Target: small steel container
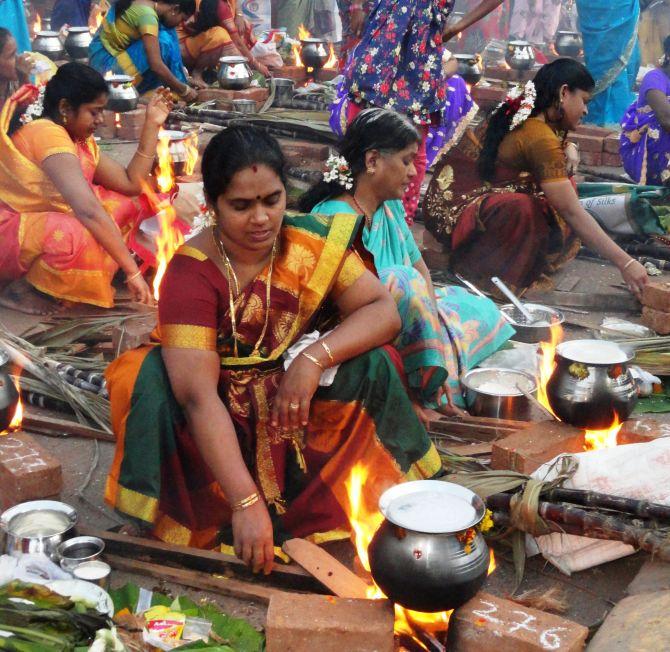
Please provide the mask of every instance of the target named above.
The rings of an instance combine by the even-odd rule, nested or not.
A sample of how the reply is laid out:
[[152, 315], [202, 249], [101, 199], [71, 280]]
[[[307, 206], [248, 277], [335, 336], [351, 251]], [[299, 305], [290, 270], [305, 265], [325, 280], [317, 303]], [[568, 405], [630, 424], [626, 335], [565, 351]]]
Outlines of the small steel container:
[[537, 389], [536, 380], [528, 373], [511, 369], [497, 368], [478, 368], [467, 372], [461, 382], [464, 389], [464, 397], [468, 411], [474, 416], [519, 420], [529, 420], [531, 416], [531, 405], [529, 400], [517, 387], [521, 387], [527, 392], [534, 395]]
[[517, 332], [511, 339], [518, 342], [531, 343], [550, 342], [552, 338], [551, 331], [552, 327], [562, 325], [565, 320], [563, 313], [556, 309], [539, 304], [527, 303], [522, 304], [541, 325], [537, 325], [524, 323], [523, 315], [511, 304], [505, 304], [499, 308], [503, 316]]
[[280, 107], [291, 107], [294, 92], [295, 84], [294, 80], [286, 78], [275, 78], [271, 81], [274, 83], [275, 92], [273, 106]]
[[61, 567], [68, 572], [72, 572], [74, 568], [85, 562], [93, 561], [98, 559], [104, 550], [105, 546], [104, 541], [98, 537], [86, 536], [80, 536], [69, 539], [58, 546], [57, 551]]
[[247, 114], [252, 114], [256, 113], [256, 101], [249, 99], [232, 99], [233, 110], [240, 113]]
[[93, 583], [105, 590], [108, 590], [111, 572], [111, 566], [105, 562], [98, 560], [84, 562], [78, 565], [72, 571], [75, 578]]
[[322, 39], [316, 38], [306, 38], [301, 40], [301, 58], [303, 65], [307, 68], [311, 68], [316, 71], [321, 69], [328, 61], [330, 54], [326, 46], [326, 42]]
[[582, 54], [583, 50], [583, 42], [581, 34], [579, 32], [567, 31], [557, 31], [555, 38], [554, 47], [559, 55], [567, 57], [576, 58]]

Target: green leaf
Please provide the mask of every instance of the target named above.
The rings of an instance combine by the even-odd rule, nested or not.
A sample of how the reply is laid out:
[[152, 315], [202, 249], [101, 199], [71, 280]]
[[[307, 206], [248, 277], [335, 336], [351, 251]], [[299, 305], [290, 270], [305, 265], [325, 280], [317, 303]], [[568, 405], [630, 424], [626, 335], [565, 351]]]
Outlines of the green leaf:
[[132, 583], [128, 583], [118, 589], [109, 590], [108, 592], [111, 597], [114, 604], [114, 612], [115, 614], [124, 609], [128, 609], [132, 613], [134, 613], [139, 597], [139, 587]]
[[212, 622], [212, 630], [220, 637], [229, 642], [236, 652], [261, 652], [264, 648], [264, 636], [253, 628], [248, 622], [242, 619], [234, 618], [222, 613], [216, 606], [208, 604], [200, 608], [200, 616]]

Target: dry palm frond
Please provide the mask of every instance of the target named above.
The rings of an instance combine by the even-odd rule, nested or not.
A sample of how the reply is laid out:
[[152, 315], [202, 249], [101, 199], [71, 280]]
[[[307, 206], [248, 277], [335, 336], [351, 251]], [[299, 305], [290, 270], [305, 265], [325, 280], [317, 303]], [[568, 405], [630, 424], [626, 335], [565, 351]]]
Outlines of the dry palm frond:
[[77, 388], [71, 385], [46, 363], [47, 359], [44, 355], [43, 349], [37, 347], [21, 337], [14, 335], [6, 329], [0, 335], [0, 347], [6, 350], [13, 362], [21, 368], [21, 375], [28, 374], [36, 381], [40, 381], [42, 390], [34, 390], [67, 403], [72, 409], [80, 422], [84, 424], [91, 422], [107, 432], [111, 432], [109, 408], [109, 402], [104, 398]]
[[129, 313], [117, 315], [108, 315], [96, 317], [84, 317], [76, 319], [58, 320], [49, 328], [32, 334], [28, 333], [25, 338], [32, 344], [50, 349], [55, 348], [60, 349], [84, 340], [111, 340], [111, 331], [114, 327], [119, 326], [129, 320], [139, 318], [146, 318], [146, 313]]
[[560, 588], [554, 586], [545, 591], [535, 590], [527, 591], [517, 597], [511, 597], [513, 601], [530, 608], [537, 609], [541, 611], [563, 614], [568, 611], [568, 605], [565, 592]]

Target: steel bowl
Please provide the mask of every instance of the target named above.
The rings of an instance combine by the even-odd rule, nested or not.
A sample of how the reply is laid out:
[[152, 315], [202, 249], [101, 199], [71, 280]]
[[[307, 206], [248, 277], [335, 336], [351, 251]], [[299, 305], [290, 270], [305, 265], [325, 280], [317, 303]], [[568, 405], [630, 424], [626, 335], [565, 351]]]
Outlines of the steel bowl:
[[71, 58], [79, 61], [88, 59], [89, 53], [88, 49], [92, 40], [92, 36], [88, 27], [69, 27], [67, 35], [64, 45], [65, 49]]
[[562, 421], [579, 428], [594, 430], [609, 428], [617, 418], [621, 423], [629, 417], [637, 403], [638, 395], [636, 385], [628, 366], [634, 355], [612, 342], [597, 340], [573, 340], [561, 344], [557, 347], [555, 357], [556, 366], [547, 386], [547, 396], [552, 410]]
[[233, 110], [240, 113], [247, 114], [256, 114], [256, 101], [249, 99], [232, 99]]
[[483, 73], [480, 57], [478, 55], [468, 54], [454, 54], [453, 57], [458, 63], [457, 74], [463, 78], [465, 82], [472, 85], [476, 85], [481, 80]]
[[522, 40], [512, 40], [507, 43], [505, 54], [505, 62], [513, 69], [519, 71], [523, 71], [531, 69], [535, 65], [536, 59], [533, 47], [529, 42]]
[[66, 571], [71, 572], [76, 567], [85, 562], [93, 561], [98, 559], [104, 550], [105, 544], [103, 540], [97, 537], [87, 536], [74, 537], [63, 542], [58, 546], [57, 550], [60, 566]]
[[133, 83], [134, 79], [128, 75], [108, 75], [105, 79], [109, 93], [106, 108], [110, 111], [117, 113], [122, 113], [134, 110], [137, 106], [139, 102], [139, 94]]
[[533, 344], [551, 341], [551, 327], [563, 324], [565, 320], [563, 313], [556, 309], [539, 304], [529, 303], [523, 303], [524, 306], [539, 323], [525, 323], [523, 317], [513, 304], [506, 304], [500, 307], [501, 314], [517, 332], [510, 338], [514, 341]]
[[511, 369], [499, 368], [478, 368], [467, 372], [461, 382], [464, 389], [464, 398], [468, 411], [474, 416], [520, 420], [529, 420], [531, 415], [531, 404], [527, 397], [517, 388], [517, 384], [527, 392], [534, 395], [537, 389], [536, 380], [529, 374], [525, 372]]
[[250, 86], [253, 75], [252, 71], [246, 59], [241, 56], [226, 56], [219, 59], [218, 81], [221, 88], [228, 90], [243, 90]]
[[55, 61], [63, 60], [65, 55], [65, 50], [57, 32], [51, 31], [39, 31], [32, 43], [32, 50], [41, 54]]
[[43, 554], [54, 560], [58, 560], [58, 547], [67, 537], [74, 527], [77, 521], [77, 511], [69, 505], [58, 501], [39, 500], [22, 503], [7, 510], [0, 516], [0, 528], [6, 533], [5, 552], [10, 555], [18, 557], [24, 554]]
[[326, 46], [326, 42], [322, 39], [316, 38], [306, 38], [301, 40], [301, 59], [303, 64], [306, 68], [310, 68], [316, 71], [321, 69], [327, 62], [330, 56], [329, 51]]
[[473, 597], [486, 580], [489, 562], [488, 547], [477, 527], [485, 515], [485, 505], [481, 498], [463, 486], [439, 481], [423, 480], [404, 483], [391, 488], [381, 496], [379, 506], [385, 520], [375, 534], [368, 549], [371, 572], [376, 583], [391, 600], [409, 609], [425, 612], [445, 611], [457, 608]]
[[582, 54], [583, 50], [583, 40], [581, 35], [579, 32], [569, 31], [559, 31], [556, 33], [554, 45], [557, 53], [562, 56], [576, 58]]
[[280, 107], [290, 107], [292, 103], [295, 85], [295, 81], [287, 78], [274, 78], [273, 81], [275, 89], [275, 94], [273, 102], [273, 106]]

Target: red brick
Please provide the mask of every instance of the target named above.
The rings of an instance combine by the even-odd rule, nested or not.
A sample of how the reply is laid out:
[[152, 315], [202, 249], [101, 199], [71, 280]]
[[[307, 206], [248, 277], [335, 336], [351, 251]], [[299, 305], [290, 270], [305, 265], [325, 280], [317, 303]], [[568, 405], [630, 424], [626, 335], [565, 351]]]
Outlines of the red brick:
[[606, 153], [615, 154], [619, 153], [620, 146], [619, 135], [614, 133], [603, 140], [604, 146], [603, 151]]
[[528, 428], [520, 431], [494, 442], [492, 447], [491, 468], [498, 470], [511, 470], [526, 474], [530, 474], [542, 465], [562, 453], [575, 453], [584, 451], [584, 431], [553, 420], [533, 424]]
[[596, 152], [601, 153], [603, 150], [603, 137], [574, 133], [569, 135], [568, 141], [577, 143], [581, 152]]
[[576, 132], [578, 134], [593, 136], [602, 138], [606, 138], [614, 133], [611, 129], [608, 128], [582, 124], [577, 127]]
[[649, 281], [645, 286], [643, 291], [641, 303], [645, 306], [661, 311], [670, 312], [670, 283], [658, 281]]
[[486, 593], [480, 593], [452, 614], [449, 627], [449, 642], [448, 649], [452, 652], [480, 652], [484, 650], [495, 650], [495, 652], [545, 652], [549, 650], [559, 650], [563, 652], [578, 652], [584, 649], [585, 642], [589, 632], [588, 628], [559, 616], [523, 606], [511, 601], [499, 598]]
[[131, 111], [119, 114], [120, 123], [117, 133], [117, 137], [122, 140], [139, 140], [144, 124], [146, 117], [146, 109], [143, 107]]
[[292, 594], [273, 595], [269, 605], [265, 630], [267, 652], [384, 652], [394, 652], [394, 615], [392, 605], [386, 600], [347, 599], [313, 594]]
[[602, 165], [602, 152], [598, 152], [582, 151], [580, 155], [581, 164], [588, 166], [593, 166], [597, 167]]
[[4, 510], [14, 505], [25, 501], [53, 497], [57, 496], [62, 490], [62, 471], [60, 462], [49, 454], [31, 437], [23, 432], [17, 432], [12, 434], [0, 437], [0, 509]]
[[666, 335], [670, 334], [670, 312], [661, 311], [645, 306], [642, 310], [642, 323], [653, 330], [660, 335]]
[[116, 124], [116, 114], [110, 111], [104, 110], [103, 113], [104, 122], [96, 129], [96, 136], [106, 140], [110, 140], [116, 137], [116, 133], [117, 129]]
[[622, 167], [622, 161], [621, 156], [617, 153], [613, 153], [603, 152], [602, 157], [602, 165], [609, 167]]
[[298, 83], [302, 83], [306, 82], [308, 76], [305, 68], [300, 66], [284, 66], [276, 71], [275, 76], [279, 78], [283, 78], [292, 79]]
[[641, 443], [652, 441], [659, 438], [670, 437], [670, 423], [662, 423], [653, 418], [646, 417], [641, 419], [630, 418], [624, 423], [618, 435], [617, 440], [618, 444]]

